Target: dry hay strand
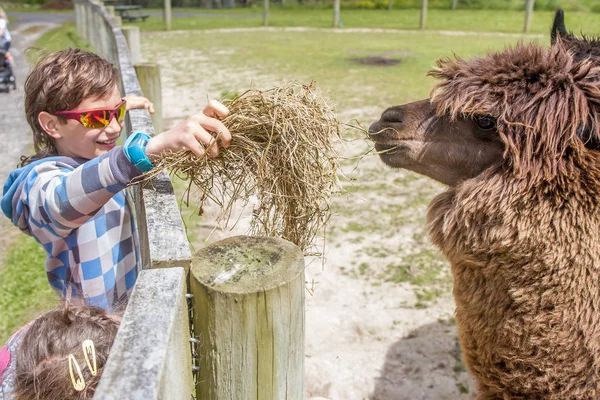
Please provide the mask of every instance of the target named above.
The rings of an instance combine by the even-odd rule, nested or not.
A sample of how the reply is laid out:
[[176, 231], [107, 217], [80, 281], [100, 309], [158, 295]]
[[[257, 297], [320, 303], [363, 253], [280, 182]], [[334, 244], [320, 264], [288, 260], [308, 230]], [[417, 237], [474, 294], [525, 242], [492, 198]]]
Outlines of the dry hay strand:
[[222, 121], [234, 137], [228, 149], [221, 149], [218, 158], [199, 157], [189, 151], [164, 154], [154, 163], [158, 166], [142, 178], [146, 180], [166, 169], [189, 182], [188, 195], [192, 186], [201, 189], [200, 210], [206, 199], [211, 199], [220, 207], [227, 226], [234, 203], [241, 199], [246, 206], [251, 196], [256, 196], [257, 202], [253, 210], [249, 235], [280, 237], [298, 245], [307, 254], [316, 255], [314, 240], [320, 232], [325, 238], [325, 228], [330, 216], [330, 196], [339, 189], [337, 174], [339, 159], [335, 147], [340, 139], [340, 125], [326, 99], [315, 86], [291, 83], [284, 86], [262, 91], [258, 90], [249, 90], [227, 103], [230, 115]]

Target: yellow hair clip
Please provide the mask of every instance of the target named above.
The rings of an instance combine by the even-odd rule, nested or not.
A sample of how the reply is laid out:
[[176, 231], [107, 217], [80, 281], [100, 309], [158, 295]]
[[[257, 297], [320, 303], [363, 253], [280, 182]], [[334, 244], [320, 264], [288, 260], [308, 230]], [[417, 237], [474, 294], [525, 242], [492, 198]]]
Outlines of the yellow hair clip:
[[[85, 382], [80, 368], [75, 358], [71, 353], [68, 357], [69, 365], [69, 371], [73, 386], [76, 391], [80, 391], [84, 390], [85, 386]], [[74, 375], [76, 370], [77, 374], [77, 377]], [[75, 366], [75, 371], [74, 371], [73, 366]]]
[[[82, 345], [83, 350], [87, 366], [93, 376], [97, 376], [97, 368], [95, 348], [93, 341], [88, 339], [83, 342]], [[89, 360], [91, 355], [91, 361]]]

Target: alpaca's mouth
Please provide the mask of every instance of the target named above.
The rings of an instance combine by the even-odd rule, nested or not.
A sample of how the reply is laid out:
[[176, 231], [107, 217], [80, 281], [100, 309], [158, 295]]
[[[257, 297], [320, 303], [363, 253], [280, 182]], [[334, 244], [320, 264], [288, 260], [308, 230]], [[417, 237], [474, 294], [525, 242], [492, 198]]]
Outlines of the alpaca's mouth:
[[380, 156], [383, 155], [391, 155], [399, 152], [403, 150], [407, 150], [409, 148], [408, 145], [401, 143], [395, 142], [397, 143], [375, 143], [375, 149]]

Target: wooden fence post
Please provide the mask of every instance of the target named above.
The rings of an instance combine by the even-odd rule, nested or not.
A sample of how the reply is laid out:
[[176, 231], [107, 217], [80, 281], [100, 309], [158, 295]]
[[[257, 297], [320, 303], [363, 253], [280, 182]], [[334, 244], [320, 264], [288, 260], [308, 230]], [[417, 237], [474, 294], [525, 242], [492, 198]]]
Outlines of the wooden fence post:
[[269, 0], [263, 0], [263, 26], [268, 26], [269, 22]]
[[171, 0], [164, 0], [164, 12], [165, 30], [170, 32], [171, 28]]
[[303, 254], [299, 247], [285, 240], [265, 237], [238, 236], [221, 241], [200, 250], [193, 259], [190, 274], [190, 285], [193, 296], [193, 317], [194, 331], [198, 338], [199, 375], [197, 381], [197, 397], [204, 400], [281, 400], [304, 400], [304, 301], [305, 291]]
[[455, 10], [457, 7], [458, 0], [452, 0], [452, 10]]
[[427, 14], [428, 0], [422, 0], [421, 10], [420, 17], [420, 24], [419, 28], [421, 29], [425, 29], [426, 23]]
[[340, 0], [334, 0], [334, 13], [333, 24], [333, 28], [339, 28], [340, 24]]
[[151, 115], [156, 135], [162, 132], [162, 96], [161, 89], [160, 68], [158, 64], [152, 63], [141, 63], [134, 66], [136, 73], [143, 95], [149, 99], [153, 104], [155, 113]]
[[527, 0], [526, 3], [526, 14], [524, 27], [524, 31], [526, 34], [529, 30], [533, 11], [534, 4], [534, 0]]
[[141, 62], [141, 55], [140, 32], [139, 27], [135, 26], [122, 26], [121, 29], [124, 35], [129, 47], [130, 53], [130, 59], [133, 65], [137, 64]]

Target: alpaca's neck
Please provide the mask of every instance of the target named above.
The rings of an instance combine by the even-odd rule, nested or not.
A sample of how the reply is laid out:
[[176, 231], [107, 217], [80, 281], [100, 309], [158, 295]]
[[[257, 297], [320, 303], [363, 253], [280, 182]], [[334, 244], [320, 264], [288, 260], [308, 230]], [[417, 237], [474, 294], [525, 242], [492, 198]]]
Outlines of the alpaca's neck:
[[595, 186], [571, 183], [562, 187], [555, 185], [538, 185], [533, 187], [524, 181], [512, 181], [499, 173], [479, 180], [474, 179], [458, 187], [449, 189], [431, 202], [428, 216], [429, 230], [432, 240], [444, 253], [451, 262], [464, 262], [477, 265], [486, 265], [492, 257], [502, 257], [506, 263], [527, 263], [529, 259], [547, 262], [557, 257], [600, 256], [600, 195]]

